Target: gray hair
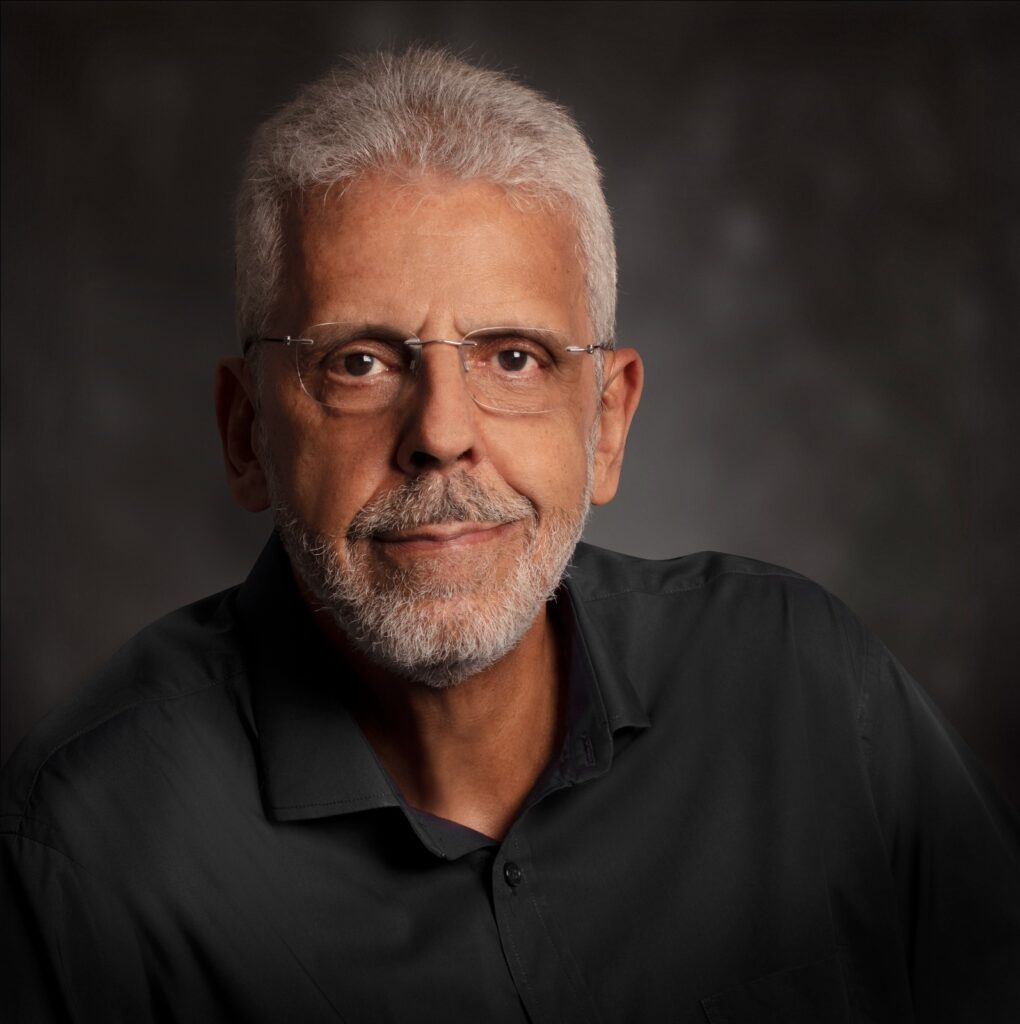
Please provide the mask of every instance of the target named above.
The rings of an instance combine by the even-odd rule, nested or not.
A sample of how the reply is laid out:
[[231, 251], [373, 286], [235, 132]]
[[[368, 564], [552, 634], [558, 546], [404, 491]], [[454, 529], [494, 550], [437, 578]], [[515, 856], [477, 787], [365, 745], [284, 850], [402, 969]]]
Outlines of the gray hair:
[[302, 91], [262, 125], [255, 134], [244, 170], [236, 207], [236, 313], [241, 340], [264, 334], [281, 285], [283, 248], [282, 227], [284, 204], [291, 193], [350, 183], [366, 172], [396, 169], [412, 171], [439, 170], [461, 179], [481, 179], [503, 186], [512, 200], [567, 206], [577, 231], [579, 256], [585, 268], [588, 312], [595, 342], [613, 343], [616, 299], [616, 259], [612, 225], [595, 159], [577, 124], [566, 110], [503, 73], [475, 67], [441, 50], [413, 48], [401, 54], [383, 53], [351, 58]]

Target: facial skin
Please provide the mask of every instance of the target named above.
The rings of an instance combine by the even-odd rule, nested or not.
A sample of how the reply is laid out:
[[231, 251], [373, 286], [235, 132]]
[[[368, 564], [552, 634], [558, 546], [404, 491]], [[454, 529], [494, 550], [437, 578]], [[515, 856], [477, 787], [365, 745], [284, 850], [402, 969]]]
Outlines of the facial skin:
[[[569, 554], [586, 512], [588, 485], [596, 504], [609, 500], [617, 485], [623, 438], [635, 403], [634, 379], [641, 379], [636, 357], [627, 351], [608, 356], [605, 409], [596, 394], [594, 360], [582, 354], [582, 378], [571, 404], [540, 415], [511, 416], [478, 407], [465, 389], [458, 353], [448, 346], [427, 347], [415, 395], [402, 405], [372, 414], [349, 415], [318, 405], [301, 390], [284, 349], [268, 345], [257, 437], [240, 435], [247, 424], [246, 400], [255, 409], [250, 381], [235, 364], [224, 368], [237, 378], [228, 415], [227, 454], [237, 500], [255, 510], [273, 499], [314, 543], [333, 538], [339, 561], [379, 590], [398, 578], [442, 580], [442, 593], [414, 591], [421, 613], [444, 633], [478, 617], [558, 530]], [[270, 335], [296, 334], [305, 325], [331, 320], [385, 323], [425, 338], [457, 338], [478, 327], [509, 324], [552, 328], [579, 346], [590, 343], [583, 271], [575, 256], [575, 233], [567, 217], [546, 208], [517, 209], [498, 186], [483, 182], [459, 182], [432, 175], [409, 182], [381, 175], [360, 180], [341, 197], [311, 193], [293, 206], [286, 228], [287, 288], [270, 326]], [[512, 522], [454, 523], [392, 531], [351, 541], [345, 556], [343, 540], [359, 512], [421, 478], [473, 481], [498, 501], [532, 507], [533, 515], [514, 514]], [[539, 610], [530, 604], [527, 621]]]

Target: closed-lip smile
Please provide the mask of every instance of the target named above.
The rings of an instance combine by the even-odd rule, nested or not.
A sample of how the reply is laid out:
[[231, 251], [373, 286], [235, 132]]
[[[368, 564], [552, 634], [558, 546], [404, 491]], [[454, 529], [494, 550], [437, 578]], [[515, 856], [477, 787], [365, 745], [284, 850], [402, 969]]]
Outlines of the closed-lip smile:
[[456, 542], [467, 543], [489, 540], [513, 526], [514, 522], [504, 523], [480, 522], [450, 522], [428, 524], [393, 532], [385, 531], [376, 534], [375, 538], [379, 543], [390, 544], [409, 545], [413, 544], [436, 545]]

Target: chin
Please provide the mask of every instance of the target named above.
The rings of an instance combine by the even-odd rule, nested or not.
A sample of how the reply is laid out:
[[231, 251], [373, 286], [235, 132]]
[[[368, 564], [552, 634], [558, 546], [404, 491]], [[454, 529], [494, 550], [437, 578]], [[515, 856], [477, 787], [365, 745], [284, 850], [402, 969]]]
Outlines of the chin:
[[[523, 584], [527, 572], [516, 569], [501, 578], [488, 571], [480, 578], [467, 580], [420, 571], [418, 566], [412, 573], [388, 574], [378, 583], [361, 575], [356, 586], [319, 595], [351, 643], [376, 664], [400, 676], [433, 687], [448, 687], [476, 675], [508, 655], [520, 642], [541, 611], [549, 588]], [[526, 566], [529, 559], [520, 559], [518, 566]]]
[[[443, 481], [413, 480], [399, 492], [383, 497], [381, 504], [361, 510], [344, 538], [316, 532], [279, 502], [275, 507], [276, 524], [295, 570], [319, 605], [331, 615], [352, 646], [385, 671], [435, 688], [449, 687], [476, 675], [514, 651], [560, 583], [583, 528], [589, 506], [588, 493], [576, 508], [542, 514], [524, 497], [492, 497], [466, 478]], [[435, 552], [389, 548], [373, 539], [381, 531], [408, 528], [408, 513], [419, 522], [520, 522], [516, 544], [497, 541], [449, 546]]]

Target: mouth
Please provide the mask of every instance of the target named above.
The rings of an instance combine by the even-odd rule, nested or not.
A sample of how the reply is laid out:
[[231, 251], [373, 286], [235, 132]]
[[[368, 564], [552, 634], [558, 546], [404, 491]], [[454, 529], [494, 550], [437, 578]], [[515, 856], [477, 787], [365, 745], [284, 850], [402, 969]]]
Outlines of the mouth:
[[383, 531], [372, 536], [375, 541], [393, 551], [432, 551], [489, 542], [502, 538], [519, 524], [517, 520], [503, 523], [479, 522], [453, 522], [428, 524], [397, 531]]

